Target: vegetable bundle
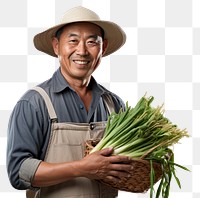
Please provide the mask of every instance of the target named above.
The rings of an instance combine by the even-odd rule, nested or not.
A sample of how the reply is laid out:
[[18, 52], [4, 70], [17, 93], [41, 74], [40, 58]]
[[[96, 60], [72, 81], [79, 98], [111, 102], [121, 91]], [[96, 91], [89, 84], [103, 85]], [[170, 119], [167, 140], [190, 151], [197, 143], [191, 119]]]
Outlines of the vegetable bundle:
[[163, 198], [168, 198], [172, 176], [174, 177], [179, 187], [181, 188], [180, 182], [175, 172], [175, 165], [185, 170], [189, 171], [187, 168], [175, 163], [174, 160], [174, 153], [169, 147], [179, 142], [180, 139], [184, 137], [189, 137], [189, 136], [186, 130], [181, 130], [162, 114], [165, 112], [162, 110], [162, 106], [155, 108], [152, 107], [151, 104], [155, 97], [149, 97], [143, 96], [138, 102], [134, 108], [130, 107], [127, 102], [125, 111], [120, 110], [118, 114], [114, 112], [109, 116], [108, 121], [104, 135], [100, 142], [92, 149], [91, 153], [109, 147], [113, 147], [114, 151], [113, 155], [122, 155], [131, 157], [133, 159], [137, 159], [148, 160], [150, 163], [150, 197], [152, 198], [154, 191], [153, 186], [155, 182], [155, 175], [153, 163], [159, 163], [162, 169], [162, 175], [159, 186], [156, 193], [156, 198], [162, 195]]

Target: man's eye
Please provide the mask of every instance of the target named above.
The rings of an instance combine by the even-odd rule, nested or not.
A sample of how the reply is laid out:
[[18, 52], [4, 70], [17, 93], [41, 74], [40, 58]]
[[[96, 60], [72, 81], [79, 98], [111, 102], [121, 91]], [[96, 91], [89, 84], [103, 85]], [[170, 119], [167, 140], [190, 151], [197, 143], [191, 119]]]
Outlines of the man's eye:
[[88, 41], [88, 44], [96, 45], [98, 43], [96, 41], [90, 40], [92, 41]]
[[73, 39], [68, 41], [70, 42], [68, 43], [76, 43], [78, 41]]

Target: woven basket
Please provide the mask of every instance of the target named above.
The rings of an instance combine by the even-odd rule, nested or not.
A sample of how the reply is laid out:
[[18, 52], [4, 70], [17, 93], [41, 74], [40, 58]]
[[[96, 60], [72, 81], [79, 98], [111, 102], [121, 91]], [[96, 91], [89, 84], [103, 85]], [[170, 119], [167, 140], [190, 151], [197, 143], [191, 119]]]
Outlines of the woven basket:
[[[107, 181], [106, 179], [104, 180], [100, 180], [100, 182], [107, 185], [111, 187], [119, 190], [137, 193], [143, 193], [149, 190], [150, 188], [150, 169], [151, 171], [150, 162], [147, 160], [137, 159], [133, 159], [131, 163], [133, 167], [133, 172], [131, 173], [131, 177], [127, 179], [128, 178], [121, 178], [119, 182], [118, 183], [114, 182]], [[160, 164], [158, 163], [153, 163], [154, 172], [155, 172], [154, 184], [161, 179], [162, 175], [162, 169]], [[88, 155], [93, 147], [99, 142], [97, 141], [87, 140], [89, 141], [86, 141], [85, 155]]]

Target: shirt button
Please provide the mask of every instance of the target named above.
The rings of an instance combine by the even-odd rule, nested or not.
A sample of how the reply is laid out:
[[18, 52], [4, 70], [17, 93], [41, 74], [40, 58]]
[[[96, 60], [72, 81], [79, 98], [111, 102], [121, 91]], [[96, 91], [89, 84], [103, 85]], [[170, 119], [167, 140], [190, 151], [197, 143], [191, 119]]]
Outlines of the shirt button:
[[79, 105], [80, 109], [84, 109], [84, 106], [81, 104]]
[[92, 130], [97, 126], [93, 123], [90, 124], [90, 129]]

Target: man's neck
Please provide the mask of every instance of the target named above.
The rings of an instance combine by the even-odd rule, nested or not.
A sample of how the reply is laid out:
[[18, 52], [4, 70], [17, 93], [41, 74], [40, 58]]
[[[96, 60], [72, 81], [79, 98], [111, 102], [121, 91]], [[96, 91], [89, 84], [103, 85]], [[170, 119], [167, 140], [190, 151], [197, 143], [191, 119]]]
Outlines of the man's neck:
[[66, 80], [70, 86], [79, 96], [83, 102], [87, 111], [89, 110], [90, 104], [92, 100], [92, 94], [91, 87], [89, 85], [91, 77], [91, 76], [87, 78], [83, 79], [74, 79], [67, 77], [64, 75], [63, 75]]

